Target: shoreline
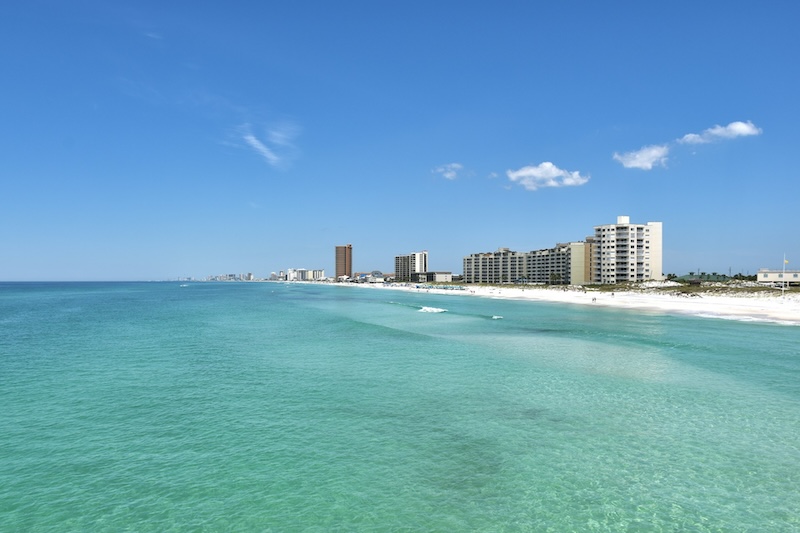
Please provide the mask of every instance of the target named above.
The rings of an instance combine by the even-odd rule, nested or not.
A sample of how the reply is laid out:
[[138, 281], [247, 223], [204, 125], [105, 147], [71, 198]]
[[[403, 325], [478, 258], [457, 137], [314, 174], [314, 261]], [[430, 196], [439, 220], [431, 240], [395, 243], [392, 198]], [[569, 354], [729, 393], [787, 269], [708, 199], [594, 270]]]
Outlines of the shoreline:
[[728, 293], [723, 295], [706, 293], [695, 296], [681, 296], [673, 292], [659, 292], [655, 288], [646, 292], [622, 291], [613, 293], [573, 288], [529, 287], [465, 286], [465, 290], [440, 289], [433, 286], [421, 286], [414, 284], [342, 284], [346, 286], [358, 286], [380, 290], [390, 290], [447, 295], [476, 296], [476, 297], [596, 306], [608, 308], [648, 311], [672, 315], [679, 315], [753, 322], [764, 322], [800, 326], [800, 295], [794, 294], [787, 295], [735, 294]]

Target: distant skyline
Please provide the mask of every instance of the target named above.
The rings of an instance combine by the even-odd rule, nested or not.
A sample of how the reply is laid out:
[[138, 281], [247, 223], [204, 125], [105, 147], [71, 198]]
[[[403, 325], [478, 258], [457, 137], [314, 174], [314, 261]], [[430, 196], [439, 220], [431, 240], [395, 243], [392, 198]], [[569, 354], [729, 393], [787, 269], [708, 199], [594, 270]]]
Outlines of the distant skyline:
[[636, 223], [664, 222], [664, 273], [697, 271], [754, 273], [760, 268], [781, 268], [784, 254], [793, 267], [800, 264], [796, 150], [800, 143], [800, 74], [795, 64], [800, 6], [796, 2], [680, 2], [669, 4], [566, 2], [539, 5], [533, 2], [269, 3], [205, 4], [84, 0], [66, 3], [36, 0], [8, 5], [0, 22], [5, 78], [2, 87], [0, 237], [0, 280], [154, 280], [248, 271], [260, 277], [289, 268], [334, 270], [334, 246], [353, 243], [353, 271], [393, 271], [395, 256], [428, 249], [431, 270], [461, 272], [463, 256], [504, 247], [524, 252], [584, 238], [624, 214]]

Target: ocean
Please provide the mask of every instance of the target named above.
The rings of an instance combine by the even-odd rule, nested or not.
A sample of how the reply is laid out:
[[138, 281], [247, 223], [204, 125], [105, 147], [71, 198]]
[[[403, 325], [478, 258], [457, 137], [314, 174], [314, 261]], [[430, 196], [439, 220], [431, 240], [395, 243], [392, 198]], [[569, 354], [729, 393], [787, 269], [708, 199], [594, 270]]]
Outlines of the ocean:
[[0, 530], [42, 532], [97, 531], [493, 531], [800, 531], [800, 327], [555, 304], [311, 284], [309, 283], [0, 283]]

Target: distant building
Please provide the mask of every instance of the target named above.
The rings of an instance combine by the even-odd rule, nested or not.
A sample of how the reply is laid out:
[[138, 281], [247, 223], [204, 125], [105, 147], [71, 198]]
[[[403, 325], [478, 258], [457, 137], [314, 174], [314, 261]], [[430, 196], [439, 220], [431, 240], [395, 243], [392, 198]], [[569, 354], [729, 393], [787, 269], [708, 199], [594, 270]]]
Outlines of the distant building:
[[645, 224], [631, 224], [628, 216], [618, 216], [616, 224], [595, 226], [594, 247], [592, 262], [592, 281], [597, 284], [610, 284], [633, 281], [663, 280], [662, 263], [662, 222], [649, 222]]
[[472, 254], [463, 258], [464, 278], [465, 283], [507, 283], [524, 282], [528, 283], [581, 285], [590, 284], [611, 284], [634, 281], [663, 280], [662, 261], [662, 223], [632, 224], [628, 216], [618, 216], [616, 224], [594, 226], [594, 235], [581, 242], [560, 243], [552, 248], [523, 252], [512, 251], [507, 248], [500, 248], [496, 252]]
[[412, 274], [411, 281], [417, 283], [450, 283], [454, 280], [451, 272], [422, 272]]
[[494, 252], [472, 254], [463, 258], [463, 281], [467, 283], [526, 283], [549, 284], [570, 284], [575, 285], [591, 283], [591, 271], [592, 244], [591, 239], [587, 242], [561, 243], [552, 248], [523, 252], [512, 251], [507, 248], [501, 248]]
[[335, 253], [335, 267], [336, 279], [339, 280], [342, 278], [352, 278], [353, 273], [352, 266], [352, 247], [351, 243], [346, 245], [336, 246]]
[[320, 281], [324, 279], [324, 270], [318, 270], [296, 269], [291, 268], [286, 271], [285, 281]]
[[559, 243], [553, 248], [537, 250], [529, 252], [525, 270], [525, 280], [532, 283], [582, 285], [591, 283], [591, 263], [593, 243], [591, 238], [584, 242]]
[[525, 276], [525, 268], [527, 253], [512, 251], [507, 248], [499, 248], [496, 252], [475, 253], [463, 258], [463, 275], [465, 283], [509, 283], [522, 281]]
[[370, 273], [367, 277], [366, 281], [369, 283], [383, 283], [385, 280], [385, 276], [381, 271], [375, 270]]
[[406, 255], [400, 255], [395, 257], [395, 279], [398, 281], [412, 281], [412, 275], [428, 271], [428, 251], [416, 252]]
[[800, 284], [800, 270], [785, 270], [759, 269], [757, 276], [757, 283], [784, 285], [796, 285]]

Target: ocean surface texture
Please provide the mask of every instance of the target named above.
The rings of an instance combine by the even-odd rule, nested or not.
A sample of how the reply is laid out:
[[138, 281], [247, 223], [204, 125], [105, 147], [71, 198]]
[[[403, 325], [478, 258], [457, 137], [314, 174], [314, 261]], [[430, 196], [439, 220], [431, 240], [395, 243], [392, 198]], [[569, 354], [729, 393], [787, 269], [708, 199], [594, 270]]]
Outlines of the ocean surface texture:
[[346, 287], [271, 283], [148, 283], [0, 284], [0, 531], [101, 531], [800, 531], [800, 327], [671, 316], [596, 308]]

